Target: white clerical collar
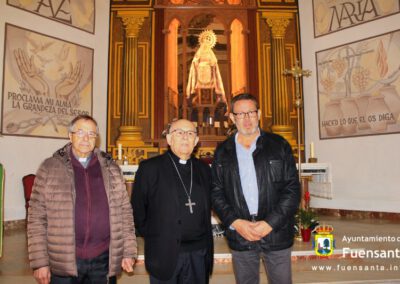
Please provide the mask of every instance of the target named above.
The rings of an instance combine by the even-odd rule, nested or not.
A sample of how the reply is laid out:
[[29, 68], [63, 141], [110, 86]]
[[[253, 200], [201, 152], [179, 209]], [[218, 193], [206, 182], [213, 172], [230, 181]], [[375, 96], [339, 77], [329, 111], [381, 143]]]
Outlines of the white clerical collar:
[[179, 159], [179, 163], [185, 165], [187, 164], [187, 160], [185, 160]]

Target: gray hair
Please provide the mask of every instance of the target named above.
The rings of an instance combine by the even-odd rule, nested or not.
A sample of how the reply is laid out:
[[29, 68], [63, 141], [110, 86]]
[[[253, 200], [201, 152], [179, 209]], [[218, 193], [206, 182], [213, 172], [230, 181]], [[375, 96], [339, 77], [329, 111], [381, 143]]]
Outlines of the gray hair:
[[68, 128], [68, 132], [70, 133], [74, 132], [74, 127], [77, 121], [82, 120], [88, 121], [92, 121], [95, 124], [96, 128], [96, 132], [99, 133], [99, 130], [97, 122], [92, 116], [85, 114], [81, 115], [79, 115], [74, 118], [69, 124]]

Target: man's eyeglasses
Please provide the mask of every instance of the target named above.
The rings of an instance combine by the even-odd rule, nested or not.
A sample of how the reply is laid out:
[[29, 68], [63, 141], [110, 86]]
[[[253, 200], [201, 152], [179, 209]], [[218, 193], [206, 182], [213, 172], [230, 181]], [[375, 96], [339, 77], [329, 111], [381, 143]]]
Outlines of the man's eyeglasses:
[[181, 129], [176, 129], [172, 131], [171, 130], [170, 134], [173, 134], [178, 137], [182, 137], [186, 134], [189, 138], [195, 138], [197, 136], [197, 132], [192, 130], [189, 130], [185, 131]]
[[244, 112], [236, 113], [232, 112], [235, 117], [239, 119], [244, 119], [247, 115], [249, 118], [253, 118], [257, 117], [258, 113], [258, 110], [252, 110], [254, 111]]
[[85, 131], [81, 129], [78, 130], [73, 132], [71, 132], [71, 133], [81, 138], [85, 137], [86, 135], [90, 138], [96, 138], [98, 136], [97, 132], [93, 131]]

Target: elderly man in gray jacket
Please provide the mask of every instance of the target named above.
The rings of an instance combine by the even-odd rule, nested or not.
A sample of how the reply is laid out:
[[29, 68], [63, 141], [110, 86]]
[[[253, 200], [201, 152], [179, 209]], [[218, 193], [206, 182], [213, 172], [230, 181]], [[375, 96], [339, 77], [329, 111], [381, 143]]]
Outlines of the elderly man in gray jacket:
[[97, 122], [91, 117], [87, 115], [77, 116], [70, 124], [69, 131], [70, 142], [42, 163], [37, 173], [31, 197], [28, 215], [28, 247], [30, 264], [37, 282], [41, 284], [53, 283], [58, 284], [97, 283], [116, 283], [116, 277], [123, 269], [128, 272], [133, 271], [134, 260], [137, 255], [136, 241], [132, 211], [121, 172], [118, 166], [109, 155], [94, 147], [98, 133]]

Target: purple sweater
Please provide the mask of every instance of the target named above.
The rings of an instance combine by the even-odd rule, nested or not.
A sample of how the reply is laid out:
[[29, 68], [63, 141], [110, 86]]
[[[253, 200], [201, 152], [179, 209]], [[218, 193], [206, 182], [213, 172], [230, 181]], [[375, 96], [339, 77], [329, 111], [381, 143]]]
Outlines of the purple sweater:
[[109, 205], [104, 185], [100, 164], [96, 155], [93, 155], [86, 170], [71, 152], [72, 165], [74, 170], [76, 195], [75, 208], [75, 228], [76, 250], [76, 257], [83, 259], [89, 259], [98, 256], [109, 249], [110, 237]]

